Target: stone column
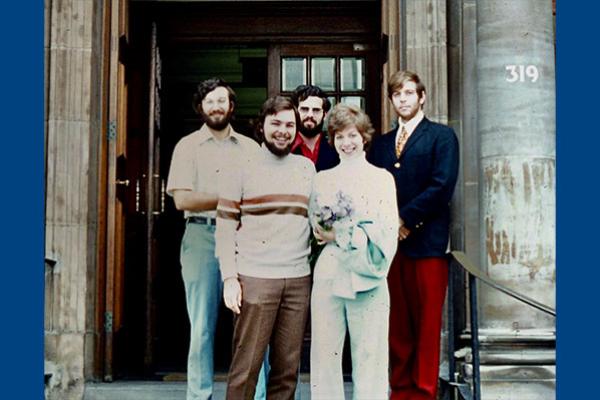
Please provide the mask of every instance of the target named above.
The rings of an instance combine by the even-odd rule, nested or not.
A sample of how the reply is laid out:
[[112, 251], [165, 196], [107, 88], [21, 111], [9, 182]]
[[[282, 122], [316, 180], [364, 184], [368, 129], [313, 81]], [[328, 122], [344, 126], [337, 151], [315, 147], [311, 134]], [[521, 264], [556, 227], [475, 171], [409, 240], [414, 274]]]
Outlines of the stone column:
[[80, 399], [83, 395], [84, 374], [91, 369], [93, 347], [94, 305], [96, 290], [94, 285], [95, 243], [91, 239], [96, 228], [92, 217], [95, 188], [95, 165], [90, 165], [96, 133], [93, 128], [94, 100], [91, 94], [94, 80], [93, 52], [94, 30], [98, 11], [93, 0], [45, 0], [46, 32], [45, 39], [46, 89], [46, 210], [45, 231], [46, 261], [45, 280], [45, 374], [52, 374], [46, 386], [46, 399]]
[[[480, 265], [495, 281], [551, 306], [555, 304], [555, 69], [552, 0], [479, 0], [477, 4], [477, 63], [478, 129], [480, 140], [480, 218], [481, 240]], [[542, 313], [485, 286], [480, 284], [480, 335], [490, 348], [502, 343], [503, 350], [495, 349], [503, 353], [505, 365], [524, 365], [522, 361], [530, 355], [529, 365], [554, 364], [547, 353], [540, 358], [533, 356], [531, 343], [526, 343], [528, 338], [539, 345], [554, 346], [555, 319]], [[546, 392], [538, 388], [527, 395], [509, 394], [516, 398], [552, 398], [554, 393], [552, 385], [545, 387]]]

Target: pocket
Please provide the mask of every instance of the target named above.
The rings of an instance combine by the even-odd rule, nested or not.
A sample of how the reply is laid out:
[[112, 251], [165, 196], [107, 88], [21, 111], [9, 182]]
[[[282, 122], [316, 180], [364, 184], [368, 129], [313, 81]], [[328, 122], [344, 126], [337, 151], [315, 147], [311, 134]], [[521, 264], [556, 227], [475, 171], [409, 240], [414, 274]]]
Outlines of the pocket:
[[189, 225], [186, 221], [186, 226], [184, 230], [184, 233], [182, 237], [180, 249], [181, 253], [183, 254], [187, 253], [190, 247], [189, 243], [189, 238], [190, 232]]
[[261, 283], [259, 278], [249, 277], [250, 276], [239, 275], [238, 277], [242, 291], [242, 295], [243, 301], [249, 304], [261, 304], [263, 300], [263, 296], [260, 295], [265, 291], [260, 289], [267, 289]]

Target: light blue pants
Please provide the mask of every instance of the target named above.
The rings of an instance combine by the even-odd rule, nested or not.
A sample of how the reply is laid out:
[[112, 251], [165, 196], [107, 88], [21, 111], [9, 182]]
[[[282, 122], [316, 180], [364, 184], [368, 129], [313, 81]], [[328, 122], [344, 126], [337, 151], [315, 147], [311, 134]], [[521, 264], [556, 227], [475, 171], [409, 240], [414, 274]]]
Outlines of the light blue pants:
[[[270, 369], [269, 358], [269, 351], [270, 347], [267, 347], [267, 349], [259, 375], [255, 392], [254, 400], [266, 400], [266, 391]], [[300, 400], [300, 392], [299, 388], [300, 384], [300, 375], [298, 372], [298, 382], [296, 390], [294, 400]]]
[[187, 223], [181, 246], [181, 255], [182, 275], [185, 287], [187, 308], [191, 328], [187, 370], [187, 400], [208, 400], [212, 398], [214, 369], [214, 339], [219, 308], [223, 287], [218, 262], [214, 255], [214, 235], [215, 227], [193, 223]]
[[268, 376], [270, 371], [269, 356], [269, 346], [267, 348], [261, 369], [259, 373], [258, 379], [255, 392], [254, 400], [266, 400], [266, 389], [268, 381]]
[[356, 299], [344, 299], [331, 294], [331, 280], [316, 280], [313, 285], [311, 300], [311, 372], [310, 376], [311, 388], [311, 399], [344, 400], [344, 390], [342, 368], [342, 353], [346, 330], [349, 330], [352, 363], [353, 399], [388, 400], [388, 356], [389, 295], [387, 284], [384, 279], [381, 285], [369, 291], [356, 293]]

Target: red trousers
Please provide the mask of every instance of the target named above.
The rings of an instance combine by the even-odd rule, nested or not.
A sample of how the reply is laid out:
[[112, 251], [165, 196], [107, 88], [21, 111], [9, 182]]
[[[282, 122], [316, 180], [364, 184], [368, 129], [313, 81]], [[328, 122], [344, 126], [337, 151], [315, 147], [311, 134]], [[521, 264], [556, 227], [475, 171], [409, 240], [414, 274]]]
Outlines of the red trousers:
[[390, 296], [390, 320], [389, 335], [390, 365], [391, 369], [390, 384], [392, 391], [391, 400], [435, 400], [438, 382], [440, 338], [443, 307], [448, 280], [448, 262], [446, 258], [438, 257], [412, 259], [404, 256], [399, 249], [392, 263], [388, 277]]

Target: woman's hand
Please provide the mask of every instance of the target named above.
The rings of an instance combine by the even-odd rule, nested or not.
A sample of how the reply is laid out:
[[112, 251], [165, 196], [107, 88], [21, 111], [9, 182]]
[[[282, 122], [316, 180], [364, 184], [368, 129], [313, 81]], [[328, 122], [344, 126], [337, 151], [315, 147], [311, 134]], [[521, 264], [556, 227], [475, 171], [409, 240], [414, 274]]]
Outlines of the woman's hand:
[[335, 241], [336, 235], [335, 230], [333, 227], [331, 230], [327, 230], [323, 229], [320, 225], [316, 224], [313, 230], [313, 233], [316, 239], [317, 239], [317, 243], [320, 245]]
[[242, 293], [241, 286], [237, 277], [228, 277], [224, 282], [223, 296], [226, 307], [233, 311], [236, 314], [240, 314], [241, 310], [240, 310], [242, 303]]

